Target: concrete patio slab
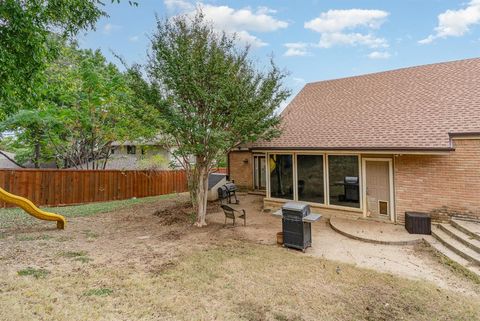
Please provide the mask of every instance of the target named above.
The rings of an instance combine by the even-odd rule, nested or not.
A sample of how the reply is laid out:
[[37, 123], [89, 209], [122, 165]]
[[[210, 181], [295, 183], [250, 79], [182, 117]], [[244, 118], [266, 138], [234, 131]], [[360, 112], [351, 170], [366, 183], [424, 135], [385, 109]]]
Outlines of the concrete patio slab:
[[343, 235], [353, 239], [376, 244], [397, 245], [402, 245], [415, 244], [421, 242], [423, 237], [422, 235], [414, 234], [409, 234], [402, 225], [396, 225], [389, 223], [360, 219], [349, 219], [333, 217], [328, 221], [333, 230]]

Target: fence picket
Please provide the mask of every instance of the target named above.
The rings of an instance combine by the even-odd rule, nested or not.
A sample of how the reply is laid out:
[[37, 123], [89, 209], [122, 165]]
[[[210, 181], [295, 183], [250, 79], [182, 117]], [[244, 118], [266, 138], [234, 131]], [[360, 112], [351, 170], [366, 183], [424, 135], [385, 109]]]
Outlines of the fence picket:
[[[185, 172], [180, 170], [168, 171], [105, 170], [67, 170], [45, 169], [0, 169], [0, 187], [10, 192], [30, 199], [40, 206], [51, 206], [87, 203], [97, 201], [105, 201], [127, 199], [134, 197], [146, 197], [187, 191], [186, 177]], [[11, 205], [0, 202], [0, 207], [10, 207]]]

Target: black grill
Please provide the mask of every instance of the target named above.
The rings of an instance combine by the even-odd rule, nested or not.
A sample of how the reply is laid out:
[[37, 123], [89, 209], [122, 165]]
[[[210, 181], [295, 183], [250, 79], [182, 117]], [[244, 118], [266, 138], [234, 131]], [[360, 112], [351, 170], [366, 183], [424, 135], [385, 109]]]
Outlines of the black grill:
[[[227, 182], [226, 184], [220, 187], [219, 187], [217, 191], [220, 202], [221, 202], [226, 199], [229, 204], [233, 203], [235, 204], [239, 204], [239, 201], [236, 196], [236, 192], [237, 188], [235, 184], [232, 182]], [[234, 199], [234, 202], [232, 202], [232, 199]]]
[[307, 204], [292, 202], [288, 202], [282, 208], [282, 225], [284, 246], [299, 249], [303, 251], [308, 247], [311, 246], [312, 237], [311, 236], [311, 222], [303, 222], [303, 218], [310, 214], [310, 206]]

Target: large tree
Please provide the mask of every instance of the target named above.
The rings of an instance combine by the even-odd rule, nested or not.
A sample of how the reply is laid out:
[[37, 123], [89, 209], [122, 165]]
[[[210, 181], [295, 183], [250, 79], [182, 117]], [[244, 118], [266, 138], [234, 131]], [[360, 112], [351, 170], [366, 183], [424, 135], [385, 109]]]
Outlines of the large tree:
[[[104, 3], [100, 0], [0, 0], [0, 119], [10, 112], [23, 108], [27, 105], [35, 105], [35, 90], [39, 81], [37, 75], [43, 71], [49, 63], [57, 57], [61, 47], [58, 43], [58, 37], [67, 38], [76, 35], [81, 29], [92, 29], [99, 18], [107, 15], [103, 10]], [[136, 1], [127, 1], [132, 5], [137, 5]], [[111, 2], [120, 2], [120, 0], [111, 0]], [[57, 37], [52, 37], [53, 33]]]
[[240, 143], [272, 138], [280, 133], [278, 127], [280, 119], [275, 112], [280, 105], [289, 95], [289, 91], [283, 87], [282, 82], [286, 75], [271, 61], [270, 67], [262, 71], [258, 70], [249, 57], [249, 48], [240, 46], [235, 36], [219, 32], [207, 21], [199, 8], [195, 16], [187, 15], [176, 16], [170, 19], [157, 19], [157, 30], [152, 39], [152, 51], [147, 69], [153, 83], [159, 89], [161, 101], [158, 105], [163, 123], [162, 129], [171, 146], [176, 148], [174, 155], [178, 158], [187, 172], [190, 194], [197, 216], [195, 225], [200, 227], [206, 225], [205, 221], [207, 202], [208, 175], [216, 164], [231, 148]]
[[142, 95], [137, 95], [137, 82], [131, 72], [120, 72], [116, 66], [107, 62], [105, 58], [99, 51], [81, 50], [73, 44], [63, 46], [57, 59], [49, 65], [42, 74], [42, 81], [37, 85], [36, 110], [20, 110], [10, 116], [1, 124], [0, 129], [14, 131], [15, 135], [12, 143], [20, 157], [18, 161], [32, 160], [35, 166], [39, 167], [42, 162], [55, 160], [58, 167], [72, 167], [96, 169], [104, 168], [111, 154], [111, 144], [115, 141], [135, 140], [142, 138], [150, 138], [156, 135], [156, 127], [157, 111], [151, 106], [141, 99]]

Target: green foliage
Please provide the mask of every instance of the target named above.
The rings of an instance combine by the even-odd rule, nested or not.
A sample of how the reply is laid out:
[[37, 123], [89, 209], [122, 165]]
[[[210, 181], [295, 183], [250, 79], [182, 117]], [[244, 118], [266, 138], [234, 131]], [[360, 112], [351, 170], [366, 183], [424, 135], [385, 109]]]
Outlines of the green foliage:
[[42, 278], [44, 278], [51, 272], [45, 269], [37, 269], [30, 267], [28, 267], [28, 268], [20, 270], [16, 273], [20, 276], [32, 276], [37, 279]]
[[[163, 20], [157, 20], [157, 30], [152, 39], [152, 52], [148, 66], [148, 73], [159, 94], [157, 107], [160, 111], [162, 130], [171, 146], [175, 146], [174, 154], [188, 172], [190, 190], [193, 203], [197, 210], [197, 225], [204, 225], [208, 174], [216, 164], [235, 145], [260, 139], [270, 139], [278, 135], [280, 118], [274, 112], [289, 95], [289, 91], [283, 88], [282, 82], [286, 76], [271, 60], [270, 68], [264, 71], [258, 70], [249, 56], [249, 48], [240, 48], [235, 37], [214, 30], [211, 24], [206, 22], [200, 8], [194, 17], [185, 15]], [[195, 156], [195, 165], [191, 164], [192, 156]]]
[[17, 144], [11, 144], [13, 148], [17, 147], [18, 160], [24, 162], [31, 159], [38, 166], [41, 162], [55, 161], [58, 167], [85, 166], [89, 168], [102, 168], [110, 155], [112, 142], [117, 141], [133, 140], [140, 137], [147, 138], [155, 135], [157, 130], [155, 122], [150, 119], [157, 119], [155, 109], [138, 98], [132, 88], [138, 83], [132, 80], [132, 74], [120, 72], [116, 66], [107, 62], [105, 58], [99, 51], [79, 50], [75, 44], [63, 46], [59, 58], [49, 65], [42, 75], [43, 80], [37, 89], [37, 105], [35, 109], [22, 109], [5, 120], [0, 129], [16, 132]]
[[196, 17], [180, 16], [167, 20], [159, 20], [157, 24], [158, 29], [152, 40], [152, 53], [148, 70], [155, 83], [161, 85], [162, 95], [166, 103], [160, 104], [165, 132], [173, 137], [178, 146], [177, 154], [181, 156], [195, 155], [208, 163], [219, 157], [238, 143], [255, 141], [261, 138], [267, 139], [278, 135], [279, 117], [275, 116], [275, 111], [290, 93], [282, 87], [282, 80], [287, 76], [272, 63], [270, 69], [265, 72], [258, 71], [249, 57], [249, 48], [239, 49], [236, 38], [216, 32], [211, 25], [205, 22], [202, 12], [197, 12]]
[[96, 21], [105, 14], [101, 9], [101, 1], [93, 0], [2, 0], [0, 4], [0, 84], [0, 105], [3, 115], [10, 113], [27, 104], [33, 103], [35, 90], [39, 80], [36, 76], [45, 69], [48, 62], [53, 60], [58, 54], [59, 47], [56, 39], [51, 37], [51, 32], [54, 31], [63, 38], [76, 34], [81, 29], [93, 28]]
[[[57, 58], [61, 49], [62, 41], [77, 34], [80, 30], [93, 29], [99, 18], [107, 15], [103, 10], [104, 3], [100, 0], [0, 0], [0, 120], [21, 108], [34, 106], [36, 101], [36, 90], [42, 79], [38, 77], [47, 67], [48, 63]], [[127, 1], [131, 6], [138, 6], [137, 1]], [[120, 3], [120, 0], [112, 0], [112, 2]]]
[[141, 159], [138, 163], [138, 165], [139, 169], [150, 170], [161, 170], [168, 169], [169, 165], [169, 160], [165, 157], [162, 155], [152, 155], [150, 156], [146, 156]]

